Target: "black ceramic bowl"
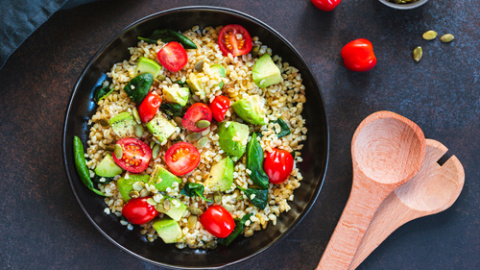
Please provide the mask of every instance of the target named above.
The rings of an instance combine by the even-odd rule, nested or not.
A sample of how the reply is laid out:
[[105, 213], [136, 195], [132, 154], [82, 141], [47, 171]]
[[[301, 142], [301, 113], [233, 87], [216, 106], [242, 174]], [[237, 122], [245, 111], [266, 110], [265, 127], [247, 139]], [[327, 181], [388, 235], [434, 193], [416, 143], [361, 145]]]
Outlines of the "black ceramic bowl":
[[[172, 9], [154, 14], [132, 24], [99, 51], [81, 75], [75, 87], [70, 100], [65, 121], [63, 143], [63, 151], [66, 170], [73, 192], [81, 207], [96, 228], [108, 239], [127, 252], [151, 263], [172, 268], [216, 268], [245, 260], [265, 250], [277, 242], [295, 227], [307, 213], [314, 203], [320, 191], [326, 171], [329, 145], [328, 129], [324, 107], [317, 82], [303, 59], [290, 43], [277, 32], [259, 20], [240, 12], [225, 8], [201, 6]], [[152, 243], [148, 242], [137, 227], [131, 231], [119, 223], [119, 219], [112, 214], [108, 215], [104, 213], [105, 204], [102, 197], [96, 195], [83, 185], [76, 171], [73, 156], [73, 136], [78, 135], [86, 146], [89, 127], [86, 122], [94, 114], [96, 107], [92, 99], [93, 90], [102, 73], [109, 71], [112, 65], [130, 57], [127, 48], [136, 45], [138, 35], [144, 36], [161, 27], [184, 31], [196, 25], [200, 27], [226, 25], [229, 24], [239, 24], [245, 27], [252, 36], [256, 36], [286, 61], [300, 70], [306, 90], [307, 102], [303, 114], [307, 121], [308, 137], [302, 152], [304, 162], [298, 164], [304, 177], [301, 186], [294, 192], [295, 198], [291, 204], [291, 210], [280, 215], [276, 226], [272, 225], [248, 238], [240, 237], [227, 248], [220, 245], [214, 250], [177, 249], [172, 245], [166, 245], [160, 239]]]

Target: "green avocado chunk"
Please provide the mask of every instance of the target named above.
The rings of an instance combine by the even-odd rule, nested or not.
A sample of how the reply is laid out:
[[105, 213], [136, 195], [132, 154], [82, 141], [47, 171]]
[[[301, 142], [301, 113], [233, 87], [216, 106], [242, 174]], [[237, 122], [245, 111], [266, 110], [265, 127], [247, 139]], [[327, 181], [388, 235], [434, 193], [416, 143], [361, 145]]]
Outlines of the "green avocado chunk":
[[[209, 68], [212, 70], [220, 76], [220, 77], [225, 78], [226, 76], [226, 71], [225, 66], [217, 64], [219, 65], [213, 65]], [[222, 89], [224, 85], [224, 82], [222, 81], [221, 80], [218, 84], [219, 88]]]
[[[163, 213], [167, 215], [171, 218], [176, 221], [179, 221], [187, 210], [187, 206], [184, 204], [178, 199], [166, 196], [164, 196], [156, 206], [156, 210]], [[167, 200], [170, 202], [166, 203], [165, 204], [165, 200]], [[169, 206], [166, 209], [165, 206]]]
[[265, 88], [271, 85], [279, 83], [282, 81], [282, 78], [280, 70], [275, 64], [271, 58], [269, 54], [265, 54], [259, 58], [255, 64], [252, 71], [252, 77], [255, 84], [261, 88]]
[[119, 136], [121, 138], [131, 137], [135, 137], [135, 127], [137, 124], [133, 116], [128, 112], [123, 112], [119, 114], [118, 114], [111, 118], [109, 122], [115, 134]]
[[182, 180], [170, 172], [166, 169], [158, 165], [155, 165], [154, 170], [151, 175], [149, 182], [150, 183], [154, 185], [158, 191], [165, 191], [169, 187], [171, 188], [174, 182], [181, 184]]
[[258, 95], [253, 95], [243, 99], [239, 100], [232, 104], [232, 106], [236, 114], [242, 118], [245, 121], [251, 124], [261, 125], [265, 125], [265, 99]]
[[181, 229], [179, 225], [175, 220], [168, 218], [163, 218], [153, 222], [153, 226], [160, 238], [166, 243], [174, 243], [181, 242], [183, 237], [183, 234]]
[[165, 101], [166, 102], [171, 103], [175, 103], [184, 106], [186, 105], [190, 96], [190, 91], [188, 87], [179, 87], [176, 84], [171, 87], [164, 88], [163, 93], [163, 97]]
[[147, 72], [153, 75], [154, 79], [157, 76], [161, 69], [161, 66], [156, 62], [155, 61], [145, 57], [140, 57], [138, 61], [137, 66], [135, 70], [136, 75]]
[[117, 165], [113, 159], [112, 155], [110, 154], [106, 154], [104, 158], [100, 162], [95, 169], [95, 174], [102, 177], [113, 177], [118, 175], [122, 173], [122, 168]]
[[132, 174], [128, 175], [128, 178], [123, 177], [117, 180], [117, 187], [119, 191], [120, 194], [126, 203], [128, 201], [132, 198], [128, 194], [133, 190], [133, 186], [136, 182], [140, 182], [147, 183], [149, 179], [149, 175], [137, 174]]
[[209, 188], [210, 190], [215, 191], [227, 191], [232, 187], [233, 181], [234, 164], [230, 157], [226, 157], [211, 167], [210, 175], [205, 182], [205, 186]]
[[152, 133], [153, 137], [161, 143], [162, 142], [168, 139], [175, 131], [176, 130], [176, 126], [169, 121], [162, 115], [161, 114], [157, 114], [153, 119], [146, 124], [147, 129]]
[[225, 121], [218, 124], [218, 128], [217, 132], [219, 137], [219, 144], [221, 148], [227, 155], [231, 156], [234, 161], [238, 160], [245, 152], [247, 143], [248, 141], [249, 129], [247, 125], [236, 122], [229, 121]]

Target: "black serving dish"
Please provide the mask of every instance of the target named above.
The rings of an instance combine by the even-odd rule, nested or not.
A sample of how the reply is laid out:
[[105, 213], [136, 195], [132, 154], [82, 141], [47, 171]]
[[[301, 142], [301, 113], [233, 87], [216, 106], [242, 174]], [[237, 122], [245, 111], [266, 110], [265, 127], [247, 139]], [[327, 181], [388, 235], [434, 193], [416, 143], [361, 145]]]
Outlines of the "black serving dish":
[[[98, 52], [85, 69], [75, 86], [69, 103], [65, 120], [63, 139], [63, 154], [66, 171], [73, 193], [81, 207], [92, 223], [104, 236], [126, 252], [156, 265], [172, 268], [208, 268], [213, 269], [245, 260], [260, 253], [279, 241], [289, 233], [304, 217], [313, 205], [320, 191], [326, 173], [329, 145], [328, 127], [323, 103], [319, 87], [312, 73], [296, 49], [276, 31], [259, 20], [246, 14], [226, 8], [203, 6], [192, 6], [168, 10], [151, 15], [136, 22], [129, 26], [102, 48]], [[152, 243], [148, 242], [137, 227], [131, 231], [119, 223], [119, 218], [112, 214], [108, 215], [104, 213], [105, 205], [102, 197], [96, 195], [83, 185], [75, 169], [73, 154], [73, 136], [77, 134], [86, 146], [89, 126], [86, 124], [97, 108], [92, 100], [93, 89], [103, 72], [109, 71], [112, 65], [129, 57], [128, 47], [136, 46], [138, 35], [146, 36], [159, 27], [184, 31], [196, 25], [200, 27], [226, 25], [228, 24], [239, 24], [245, 27], [253, 36], [257, 36], [277, 54], [292, 65], [300, 70], [306, 90], [307, 101], [303, 114], [307, 121], [308, 137], [302, 152], [304, 161], [298, 165], [304, 178], [300, 187], [294, 192], [295, 198], [291, 204], [291, 210], [281, 214], [275, 227], [270, 223], [266, 229], [255, 233], [253, 237], [241, 237], [233, 242], [228, 248], [220, 245], [214, 250], [177, 249], [172, 245], [166, 245], [159, 239]]]

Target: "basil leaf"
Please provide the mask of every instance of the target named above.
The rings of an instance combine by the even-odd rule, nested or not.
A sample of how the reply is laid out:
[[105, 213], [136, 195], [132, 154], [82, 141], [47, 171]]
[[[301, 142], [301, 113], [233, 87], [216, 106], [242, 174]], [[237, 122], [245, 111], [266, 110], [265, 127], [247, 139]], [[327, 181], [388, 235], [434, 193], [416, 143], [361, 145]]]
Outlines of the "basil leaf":
[[146, 38], [142, 37], [136, 37], [140, 40], [143, 40], [151, 44], [157, 44], [157, 41], [161, 38], [162, 42], [167, 43], [171, 41], [177, 41], [181, 43], [184, 47], [186, 49], [197, 49], [197, 47], [195, 43], [190, 39], [182, 34], [181, 34], [176, 31], [169, 29], [162, 29], [158, 30], [155, 30], [151, 35]]
[[183, 106], [179, 105], [181, 104], [167, 103], [162, 103], [160, 107], [161, 110], [171, 117], [178, 116], [183, 117], [184, 113], [183, 112]]
[[138, 105], [140, 104], [147, 95], [153, 83], [153, 76], [152, 74], [147, 72], [148, 73], [143, 73], [138, 75], [132, 79], [125, 85], [124, 89], [125, 91], [132, 100]]
[[137, 38], [138, 40], [142, 40], [150, 44], [157, 44], [157, 40], [152, 39], [148, 38], [143, 38], [145, 37], [138, 36]]
[[208, 202], [213, 202], [213, 201], [208, 199], [203, 196], [204, 188], [205, 187], [201, 184], [188, 182], [189, 183], [185, 184], [180, 193], [186, 196], [191, 197], [197, 196]]
[[251, 171], [250, 176], [251, 180], [257, 185], [263, 189], [268, 189], [269, 181], [269, 177], [265, 172], [263, 168], [263, 162], [264, 158], [263, 154], [263, 150], [260, 144], [257, 139], [257, 134], [253, 133], [246, 150], [247, 156], [246, 167]]
[[252, 204], [258, 208], [262, 210], [266, 207], [268, 199], [268, 189], [255, 189], [251, 188], [245, 189], [238, 187], [241, 191], [243, 191]]
[[252, 215], [252, 213], [251, 213], [243, 216], [242, 219], [235, 219], [235, 228], [230, 235], [225, 238], [220, 238], [216, 241], [219, 243], [225, 246], [229, 246], [235, 238], [239, 236], [242, 232], [244, 228], [244, 226], [247, 220], [249, 220]]
[[281, 129], [279, 133], [277, 133], [277, 137], [280, 138], [288, 135], [292, 133], [291, 132], [287, 124], [280, 118], [277, 119], [277, 120], [272, 123], [278, 123]]
[[95, 90], [94, 99], [97, 104], [101, 99], [103, 99], [104, 98], [111, 93], [114, 89], [114, 87], [112, 86], [106, 86], [102, 87], [99, 87]]

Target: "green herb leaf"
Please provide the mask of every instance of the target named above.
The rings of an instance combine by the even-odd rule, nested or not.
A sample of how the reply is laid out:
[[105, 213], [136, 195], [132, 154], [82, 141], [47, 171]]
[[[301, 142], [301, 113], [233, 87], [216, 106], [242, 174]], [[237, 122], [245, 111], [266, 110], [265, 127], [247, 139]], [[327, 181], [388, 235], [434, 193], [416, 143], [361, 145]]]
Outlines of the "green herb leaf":
[[247, 146], [246, 153], [247, 151], [247, 159], [246, 166], [251, 172], [250, 177], [255, 184], [259, 186], [263, 189], [268, 189], [269, 181], [269, 177], [265, 172], [263, 168], [263, 162], [264, 158], [263, 154], [263, 150], [259, 142], [258, 142], [256, 133], [253, 133], [251, 138]]
[[89, 172], [86, 164], [84, 148], [82, 143], [79, 137], [75, 136], [74, 137], [73, 143], [74, 151], [74, 159], [77, 171], [79, 175], [81, 180], [85, 186], [97, 194], [102, 196], [106, 196], [104, 193], [94, 188], [93, 182], [92, 181], [89, 175]]
[[252, 215], [252, 213], [251, 213], [243, 216], [242, 219], [235, 219], [235, 228], [229, 236], [225, 238], [220, 238], [216, 241], [219, 243], [225, 246], [229, 246], [233, 241], [236, 238], [241, 234], [244, 228], [244, 226], [247, 220], [249, 220]]
[[124, 89], [125, 91], [132, 100], [138, 105], [140, 104], [147, 95], [148, 94], [153, 82], [153, 75], [150, 73], [143, 73], [138, 75], [132, 79], [125, 85]]
[[280, 138], [288, 135], [292, 133], [291, 132], [287, 124], [280, 118], [277, 119], [277, 120], [272, 123], [278, 123], [281, 129], [279, 133], [277, 133], [277, 137]]
[[157, 44], [157, 40], [152, 39], [139, 36], [137, 38], [138, 40], [142, 40], [150, 44]]
[[183, 106], [179, 105], [181, 104], [169, 103], [162, 103], [160, 107], [161, 110], [171, 117], [177, 116], [182, 117], [183, 117], [184, 113], [183, 112]]
[[114, 89], [114, 87], [109, 86], [105, 86], [103, 87], [99, 87], [95, 90], [94, 99], [97, 104], [101, 99], [103, 99], [104, 98], [111, 93]]
[[167, 43], [171, 41], [177, 41], [181, 43], [184, 47], [186, 49], [197, 49], [196, 45], [192, 40], [176, 31], [169, 29], [158, 29], [160, 30], [155, 30], [151, 35], [146, 38], [142, 37], [138, 37], [139, 40], [143, 40], [146, 42], [153, 44], [157, 44], [157, 41], [161, 38], [162, 42]]
[[197, 196], [208, 202], [213, 202], [213, 201], [206, 198], [205, 198], [203, 194], [204, 190], [204, 186], [202, 184], [187, 182], [189, 183], [185, 184], [180, 193], [186, 196], [191, 197]]
[[252, 188], [244, 189], [238, 186], [239, 189], [244, 192], [247, 197], [252, 203], [253, 205], [262, 210], [266, 207], [268, 199], [268, 189], [254, 189]]

